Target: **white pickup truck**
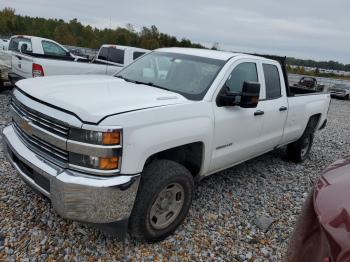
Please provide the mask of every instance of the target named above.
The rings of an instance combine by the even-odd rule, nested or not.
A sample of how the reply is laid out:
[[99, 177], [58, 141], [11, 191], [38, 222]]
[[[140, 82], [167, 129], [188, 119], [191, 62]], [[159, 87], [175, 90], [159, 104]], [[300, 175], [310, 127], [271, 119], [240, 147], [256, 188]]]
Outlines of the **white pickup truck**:
[[91, 61], [85, 58], [77, 56], [68, 51], [65, 47], [52, 40], [33, 36], [15, 36], [10, 39], [9, 50], [12, 51], [12, 71], [8, 76], [13, 85], [19, 80], [27, 78], [57, 75], [97, 74], [113, 75], [125, 66], [129, 64], [142, 55], [150, 51], [144, 49], [132, 47], [112, 45], [103, 45], [97, 54], [97, 58]]
[[25, 182], [51, 199], [54, 208], [62, 217], [98, 225], [105, 230], [124, 232], [128, 229], [134, 237], [149, 241], [161, 240], [173, 232], [184, 219], [190, 207], [195, 188], [195, 181], [280, 147], [287, 146], [287, 155], [293, 161], [300, 162], [306, 159], [311, 149], [314, 133], [325, 126], [330, 100], [330, 94], [295, 88], [290, 90], [284, 71], [279, 62], [262, 57], [243, 54], [208, 50], [173, 48], [163, 48], [145, 55], [114, 76], [66, 76], [31, 79], [19, 81], [14, 89], [11, 105], [13, 123], [3, 130], [8, 159]]

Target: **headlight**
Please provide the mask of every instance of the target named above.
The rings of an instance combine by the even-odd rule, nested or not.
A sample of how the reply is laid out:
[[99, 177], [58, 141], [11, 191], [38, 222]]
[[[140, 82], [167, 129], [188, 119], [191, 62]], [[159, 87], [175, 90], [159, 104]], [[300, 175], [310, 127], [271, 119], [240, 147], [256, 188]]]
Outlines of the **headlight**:
[[120, 156], [103, 157], [91, 156], [84, 155], [73, 153], [69, 153], [69, 162], [74, 165], [81, 166], [87, 168], [103, 170], [108, 170], [119, 169], [120, 157]]
[[119, 130], [112, 130], [105, 132], [96, 131], [80, 129], [76, 128], [71, 128], [70, 130], [69, 139], [81, 142], [86, 143], [101, 145], [120, 145], [121, 141], [121, 131]]
[[84, 171], [88, 173], [99, 175], [114, 175], [119, 172], [121, 168], [122, 150], [122, 129], [118, 128], [100, 127], [84, 125], [81, 129], [72, 127], [69, 132], [69, 144], [68, 148], [69, 154], [69, 164], [70, 168]]

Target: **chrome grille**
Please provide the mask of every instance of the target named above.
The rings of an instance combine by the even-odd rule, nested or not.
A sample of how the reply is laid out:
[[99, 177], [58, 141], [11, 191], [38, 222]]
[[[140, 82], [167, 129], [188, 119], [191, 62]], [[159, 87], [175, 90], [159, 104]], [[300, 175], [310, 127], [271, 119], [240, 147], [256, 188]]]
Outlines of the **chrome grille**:
[[17, 133], [22, 140], [26, 145], [28, 147], [35, 152], [42, 156], [47, 156], [53, 161], [59, 164], [63, 164], [67, 162], [68, 162], [68, 152], [64, 150], [58, 148], [50, 144], [35, 136], [29, 136], [20, 128], [16, 122], [13, 122], [13, 125]]
[[18, 113], [32, 121], [33, 123], [42, 128], [48, 131], [65, 138], [68, 138], [69, 127], [63, 123], [58, 121], [58, 120], [51, 118], [50, 117], [40, 113], [30, 108], [29, 108], [21, 103], [14, 97], [13, 96], [11, 104], [17, 112]]

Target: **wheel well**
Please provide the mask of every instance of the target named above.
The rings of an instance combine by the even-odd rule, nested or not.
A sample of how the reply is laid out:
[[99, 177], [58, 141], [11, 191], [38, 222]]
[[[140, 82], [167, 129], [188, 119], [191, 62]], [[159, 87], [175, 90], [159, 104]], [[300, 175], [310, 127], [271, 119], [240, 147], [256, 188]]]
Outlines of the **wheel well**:
[[149, 157], [144, 165], [148, 165], [151, 162], [157, 159], [165, 159], [174, 161], [179, 163], [186, 167], [191, 173], [195, 178], [199, 173], [202, 165], [204, 146], [205, 145], [201, 142], [192, 143], [165, 150], [157, 153]]
[[310, 117], [304, 132], [304, 135], [309, 135], [315, 132], [319, 122], [321, 118], [321, 114], [315, 114]]

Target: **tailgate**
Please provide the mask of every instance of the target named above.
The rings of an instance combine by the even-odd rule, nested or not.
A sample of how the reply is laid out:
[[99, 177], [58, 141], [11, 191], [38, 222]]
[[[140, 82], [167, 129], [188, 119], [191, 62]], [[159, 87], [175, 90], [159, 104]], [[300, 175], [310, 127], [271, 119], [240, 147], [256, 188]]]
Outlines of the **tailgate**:
[[12, 55], [12, 72], [22, 77], [27, 78], [31, 78], [32, 76], [32, 71], [33, 57], [16, 52], [13, 52]]

